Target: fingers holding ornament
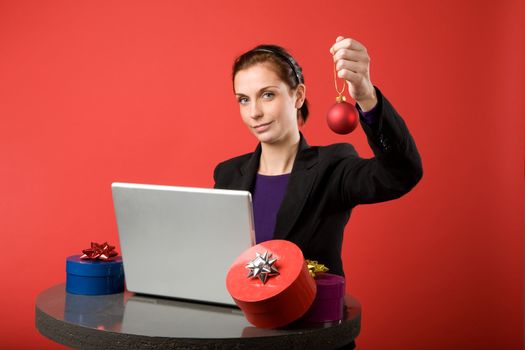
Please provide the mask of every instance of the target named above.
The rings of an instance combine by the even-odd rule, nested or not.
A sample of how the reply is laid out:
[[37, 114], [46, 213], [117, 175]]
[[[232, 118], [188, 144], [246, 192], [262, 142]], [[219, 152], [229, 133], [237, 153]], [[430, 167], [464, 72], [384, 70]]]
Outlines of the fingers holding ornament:
[[350, 95], [360, 106], [365, 111], [371, 109], [377, 101], [374, 88], [370, 78], [370, 58], [365, 46], [354, 39], [339, 37], [336, 39], [336, 43], [331, 47], [330, 52], [332, 53], [338, 77], [345, 79], [348, 85]]
[[347, 82], [350, 96], [361, 106], [364, 111], [371, 109], [369, 108], [363, 108], [363, 102], [375, 97], [375, 92], [372, 84], [362, 72], [354, 70], [362, 69], [359, 67], [355, 67], [354, 69], [346, 68], [341, 68], [337, 73], [338, 77], [343, 79]]
[[334, 54], [333, 55], [333, 59], [336, 64], [340, 61], [342, 60], [368, 63], [370, 62], [370, 58], [367, 52], [365, 51], [361, 51], [346, 49], [340, 49]]
[[358, 41], [352, 38], [345, 38], [342, 36], [338, 36], [336, 39], [336, 43], [331, 47], [330, 52], [334, 55], [338, 50], [343, 49], [349, 49], [357, 51], [365, 51], [366, 53], [366, 47]]
[[[334, 77], [335, 89], [339, 95], [336, 99], [336, 103], [331, 107], [327, 114], [327, 123], [331, 130], [339, 134], [347, 134], [353, 131], [357, 127], [359, 118], [359, 114], [354, 105], [347, 102], [343, 94], [345, 86], [348, 85], [349, 94], [359, 105], [363, 111], [367, 111], [373, 108], [377, 102], [375, 91], [370, 79], [370, 68], [369, 70], [370, 59], [365, 46], [355, 39], [338, 36], [334, 45], [330, 48], [330, 52], [333, 56], [334, 68]], [[337, 82], [337, 78], [345, 79], [346, 84], [343, 82], [343, 88], [339, 90]]]
[[338, 76], [341, 78], [345, 78], [345, 75], [341, 72], [344, 70], [355, 73], [361, 76], [361, 80], [355, 82], [361, 83], [365, 83], [369, 80], [367, 76], [368, 76], [368, 67], [364, 64], [360, 62], [348, 61], [344, 61], [340, 60], [336, 65], [336, 69], [338, 70]]

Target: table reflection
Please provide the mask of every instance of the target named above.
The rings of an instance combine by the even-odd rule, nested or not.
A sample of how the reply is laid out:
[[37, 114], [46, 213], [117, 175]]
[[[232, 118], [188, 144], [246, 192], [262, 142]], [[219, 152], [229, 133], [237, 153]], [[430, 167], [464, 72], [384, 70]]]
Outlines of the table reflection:
[[359, 302], [348, 294], [345, 298], [345, 305], [344, 321], [338, 322], [315, 324], [298, 321], [282, 329], [263, 329], [252, 326], [245, 318], [241, 310], [235, 307], [201, 303], [190, 301], [134, 294], [127, 292], [109, 295], [93, 296], [78, 295], [66, 293], [64, 284], [60, 284], [43, 292], [37, 297], [37, 308], [46, 314], [58, 320], [62, 320], [69, 323], [98, 330], [155, 337], [224, 339], [229, 338], [247, 338], [297, 334], [298, 330], [302, 333], [306, 331], [332, 327], [348, 321], [359, 324], [360, 312]]
[[84, 326], [101, 330], [115, 331], [120, 332], [123, 318], [124, 300], [124, 293], [120, 293], [116, 294], [99, 296], [70, 294], [66, 292], [65, 295], [64, 320], [68, 322]]

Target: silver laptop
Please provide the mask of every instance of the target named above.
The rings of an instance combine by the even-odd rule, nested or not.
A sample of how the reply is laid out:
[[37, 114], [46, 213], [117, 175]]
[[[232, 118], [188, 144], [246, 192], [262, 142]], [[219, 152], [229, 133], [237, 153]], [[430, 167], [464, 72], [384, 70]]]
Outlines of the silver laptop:
[[198, 301], [230, 305], [235, 305], [226, 288], [226, 275], [229, 268], [238, 256], [255, 243], [251, 196], [249, 192], [242, 191], [121, 183], [112, 183], [112, 192], [121, 248], [127, 289], [133, 292]]

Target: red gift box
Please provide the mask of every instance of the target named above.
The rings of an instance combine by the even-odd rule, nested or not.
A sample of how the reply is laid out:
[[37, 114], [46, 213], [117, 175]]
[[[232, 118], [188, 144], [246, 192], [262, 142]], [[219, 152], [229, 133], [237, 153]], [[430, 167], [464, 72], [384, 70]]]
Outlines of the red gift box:
[[[240, 307], [248, 321], [257, 327], [266, 328], [276, 328], [284, 326], [298, 319], [305, 314], [312, 304], [316, 294], [316, 284], [309, 272], [301, 250], [294, 243], [284, 240], [270, 240], [254, 246], [242, 253], [235, 261], [228, 272], [226, 280], [227, 289], [236, 303]], [[259, 255], [263, 256], [268, 251], [268, 260], [276, 259], [272, 266], [278, 270], [278, 274], [270, 274], [264, 284], [261, 279], [253, 277], [247, 277], [250, 271], [246, 266]]]

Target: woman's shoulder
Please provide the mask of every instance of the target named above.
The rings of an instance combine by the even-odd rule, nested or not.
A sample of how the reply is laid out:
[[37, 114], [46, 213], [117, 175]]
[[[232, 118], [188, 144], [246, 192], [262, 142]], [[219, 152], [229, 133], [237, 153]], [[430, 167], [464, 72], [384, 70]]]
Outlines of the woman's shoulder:
[[242, 155], [236, 156], [232, 158], [219, 162], [216, 166], [216, 168], [233, 168], [240, 167], [244, 164], [252, 157], [253, 153], [252, 151], [251, 153], [247, 153]]
[[350, 157], [358, 157], [358, 154], [353, 145], [349, 143], [336, 143], [322, 146], [312, 146], [317, 148], [320, 160], [332, 159], [331, 160]]
[[221, 176], [225, 176], [227, 177], [230, 173], [234, 172], [238, 172], [253, 156], [253, 152], [251, 152], [222, 161], [217, 164], [214, 170], [214, 177], [216, 180]]

